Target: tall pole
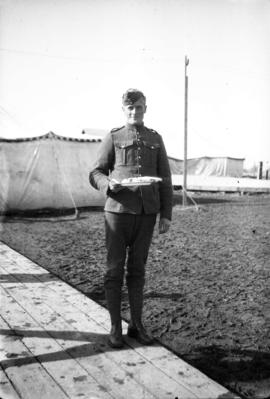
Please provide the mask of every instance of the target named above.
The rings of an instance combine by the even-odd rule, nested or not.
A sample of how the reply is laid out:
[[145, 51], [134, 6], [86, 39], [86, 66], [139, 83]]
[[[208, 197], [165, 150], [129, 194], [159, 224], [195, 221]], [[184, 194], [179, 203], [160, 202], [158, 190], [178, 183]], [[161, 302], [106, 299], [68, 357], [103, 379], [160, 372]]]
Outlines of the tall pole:
[[187, 132], [188, 122], [188, 84], [187, 67], [189, 63], [189, 60], [187, 56], [185, 56], [185, 92], [184, 113], [184, 153], [183, 174], [183, 193], [182, 202], [183, 206], [187, 206], [187, 136], [188, 130]]

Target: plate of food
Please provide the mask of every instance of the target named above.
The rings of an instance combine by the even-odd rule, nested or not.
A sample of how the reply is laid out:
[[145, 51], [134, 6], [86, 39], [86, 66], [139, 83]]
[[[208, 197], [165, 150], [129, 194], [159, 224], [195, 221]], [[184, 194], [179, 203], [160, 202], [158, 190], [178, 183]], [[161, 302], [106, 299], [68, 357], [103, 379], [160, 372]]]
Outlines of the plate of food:
[[121, 185], [124, 186], [139, 186], [150, 185], [154, 183], [158, 183], [158, 182], [162, 181], [162, 179], [158, 177], [152, 176], [137, 176], [139, 177], [134, 177], [126, 178], [121, 181]]

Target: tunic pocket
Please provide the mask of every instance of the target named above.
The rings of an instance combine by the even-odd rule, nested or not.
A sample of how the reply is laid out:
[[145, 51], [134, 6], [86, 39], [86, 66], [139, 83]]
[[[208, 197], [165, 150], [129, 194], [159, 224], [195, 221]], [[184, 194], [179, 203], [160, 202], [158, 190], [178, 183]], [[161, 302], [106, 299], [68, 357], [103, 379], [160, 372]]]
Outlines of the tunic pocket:
[[118, 165], [134, 165], [135, 159], [135, 151], [134, 140], [125, 140], [127, 141], [123, 141], [115, 142], [116, 167]]
[[154, 166], [156, 166], [157, 162], [158, 153], [160, 146], [160, 144], [158, 143], [153, 143], [145, 141], [143, 141], [144, 153], [144, 158], [146, 161], [147, 165]]

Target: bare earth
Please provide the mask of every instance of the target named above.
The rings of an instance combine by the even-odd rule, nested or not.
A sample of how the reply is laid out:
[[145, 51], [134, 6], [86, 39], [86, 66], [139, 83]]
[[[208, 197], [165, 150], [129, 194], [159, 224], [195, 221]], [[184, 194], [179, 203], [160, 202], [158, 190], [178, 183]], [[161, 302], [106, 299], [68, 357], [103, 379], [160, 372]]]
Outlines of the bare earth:
[[[198, 212], [193, 206], [183, 211], [180, 194], [176, 192], [172, 227], [168, 234], [160, 236], [155, 232], [148, 259], [144, 314], [145, 325], [155, 337], [185, 360], [218, 382], [245, 398], [270, 398], [270, 207], [270, 195], [242, 196], [225, 194], [193, 194], [199, 206]], [[103, 210], [82, 211], [77, 219], [70, 217], [7, 218], [2, 220], [0, 239], [10, 246], [60, 277], [104, 306], [103, 274], [105, 269], [105, 254], [103, 220]], [[129, 320], [129, 312], [126, 289], [124, 287], [122, 312], [124, 319]]]

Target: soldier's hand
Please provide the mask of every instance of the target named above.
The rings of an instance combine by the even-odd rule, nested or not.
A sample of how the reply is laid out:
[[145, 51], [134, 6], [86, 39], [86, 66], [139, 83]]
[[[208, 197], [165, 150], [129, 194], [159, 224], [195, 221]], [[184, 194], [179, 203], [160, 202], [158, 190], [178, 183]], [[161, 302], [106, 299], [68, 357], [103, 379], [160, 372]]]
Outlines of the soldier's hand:
[[120, 182], [115, 179], [111, 179], [109, 183], [109, 187], [112, 192], [116, 193], [121, 190], [123, 189], [123, 188]]
[[159, 234], [161, 234], [165, 233], [169, 230], [171, 221], [169, 219], [165, 218], [161, 218], [159, 222]]

